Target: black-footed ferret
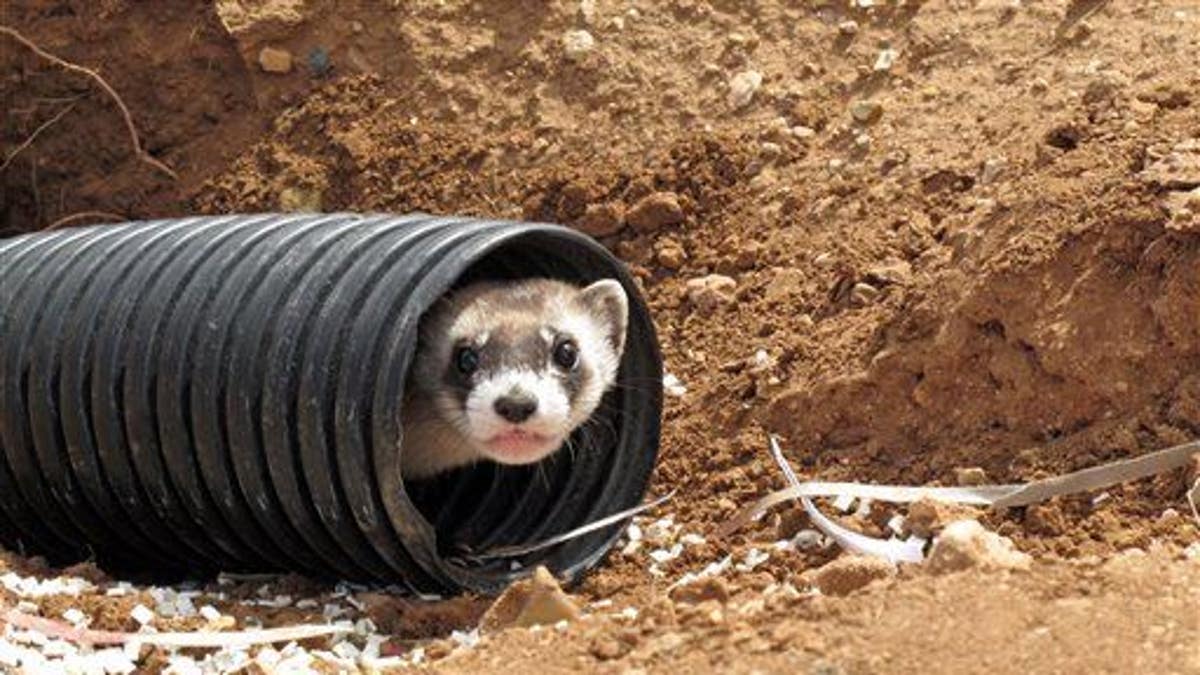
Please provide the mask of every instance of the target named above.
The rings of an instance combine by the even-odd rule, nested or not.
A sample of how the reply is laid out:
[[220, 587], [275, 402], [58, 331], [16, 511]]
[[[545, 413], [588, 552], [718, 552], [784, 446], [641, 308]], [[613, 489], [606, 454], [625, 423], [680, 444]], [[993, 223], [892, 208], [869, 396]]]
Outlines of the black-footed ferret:
[[625, 344], [628, 321], [628, 297], [619, 282], [605, 279], [582, 288], [556, 280], [532, 279], [507, 282], [479, 282], [452, 293], [438, 302], [423, 319], [403, 407], [402, 474], [407, 478], [423, 478], [486, 459], [506, 465], [532, 464], [559, 450], [571, 433], [592, 416], [605, 393], [614, 385]]

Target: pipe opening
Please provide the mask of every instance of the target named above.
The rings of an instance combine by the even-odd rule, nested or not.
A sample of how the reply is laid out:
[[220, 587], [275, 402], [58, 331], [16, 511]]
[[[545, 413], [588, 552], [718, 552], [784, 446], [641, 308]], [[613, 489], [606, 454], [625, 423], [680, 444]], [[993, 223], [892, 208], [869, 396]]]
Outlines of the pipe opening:
[[571, 579], [602, 559], [621, 529], [619, 524], [540, 551], [513, 558], [475, 559], [464, 552], [483, 553], [498, 547], [538, 543], [638, 503], [643, 496], [657, 452], [658, 429], [661, 400], [661, 364], [650, 318], [630, 277], [618, 261], [593, 242], [546, 230], [536, 230], [515, 236], [482, 257], [452, 283], [451, 291], [477, 281], [548, 277], [582, 285], [608, 277], [621, 281], [630, 296], [630, 326], [616, 386], [608, 391], [590, 421], [574, 431], [567, 445], [536, 465], [511, 467], [485, 462], [422, 481], [405, 481], [405, 491], [435, 534], [440, 570], [468, 587], [500, 587], [540, 563]]

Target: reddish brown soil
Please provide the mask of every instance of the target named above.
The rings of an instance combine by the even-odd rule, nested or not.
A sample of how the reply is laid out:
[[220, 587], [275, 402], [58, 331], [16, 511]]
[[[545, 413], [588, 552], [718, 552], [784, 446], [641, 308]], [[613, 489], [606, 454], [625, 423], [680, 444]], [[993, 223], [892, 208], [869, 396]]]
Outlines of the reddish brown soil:
[[[708, 535], [736, 509], [783, 483], [766, 453], [767, 433], [776, 433], [804, 478], [953, 485], [956, 469], [980, 466], [995, 483], [1040, 478], [1192, 440], [1200, 433], [1200, 195], [1187, 196], [1200, 185], [1200, 12], [1189, 2], [875, 2], [876, 9], [847, 11], [848, 2], [597, 1], [590, 20], [577, 2], [332, 3], [328, 2], [113, 2], [15, 2], [3, 19], [55, 54], [98, 69], [126, 99], [150, 152], [180, 173], [173, 182], [132, 158], [119, 114], [95, 87], [4, 42], [4, 148], [12, 148], [64, 105], [76, 105], [5, 169], [1, 228], [31, 230], [77, 211], [102, 209], [125, 217], [288, 208], [439, 212], [552, 220], [595, 232], [633, 267], [656, 314], [669, 369], [688, 389], [670, 400], [655, 491], [680, 490], [669, 511], [687, 532]], [[580, 592], [642, 609], [633, 626], [605, 618], [560, 632], [513, 630], [434, 664], [451, 672], [552, 663], [572, 668], [824, 672], [1200, 672], [1200, 568], [1177, 554], [1200, 536], [1187, 511], [1183, 471], [984, 519], [1040, 561], [1029, 574], [933, 576], [913, 572], [844, 597], [764, 603], [761, 591], [827, 561], [831, 554], [777, 554], [752, 573], [729, 573], [734, 598], [715, 624], [668, 600], [665, 587], [681, 574], [805, 526], [785, 511], [727, 542], [691, 548], [655, 579], [644, 554], [613, 557]], [[441, 637], [458, 616], [464, 627], [479, 615], [475, 603], [395, 619], [400, 637]], [[626, 215], [651, 192], [674, 192], [683, 221], [659, 227]], [[734, 290], [711, 306], [688, 299], [687, 282], [714, 273], [733, 278]], [[744, 108], [731, 104], [728, 82], [745, 69], [761, 72], [764, 83]], [[297, 62], [289, 75], [263, 73], [256, 60], [265, 45], [290, 49]], [[596, 45], [574, 60], [564, 54], [563, 33], [587, 28]], [[899, 52], [889, 73], [872, 70], [885, 47]]]

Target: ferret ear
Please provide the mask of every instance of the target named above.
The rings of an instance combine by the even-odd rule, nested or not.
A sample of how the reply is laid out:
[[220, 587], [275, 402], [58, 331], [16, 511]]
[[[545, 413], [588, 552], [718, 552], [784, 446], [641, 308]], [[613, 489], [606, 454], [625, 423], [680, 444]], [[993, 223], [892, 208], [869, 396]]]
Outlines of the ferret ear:
[[600, 320], [605, 329], [605, 336], [609, 341], [617, 355], [622, 354], [625, 345], [628, 322], [628, 298], [622, 285], [617, 280], [607, 279], [593, 283], [581, 291], [580, 297], [588, 312]]

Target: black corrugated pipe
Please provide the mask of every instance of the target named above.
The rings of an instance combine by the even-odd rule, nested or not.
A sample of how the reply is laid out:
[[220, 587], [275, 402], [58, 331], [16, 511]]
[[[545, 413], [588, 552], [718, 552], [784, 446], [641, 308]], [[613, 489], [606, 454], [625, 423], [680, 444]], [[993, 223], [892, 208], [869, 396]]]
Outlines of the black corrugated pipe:
[[[603, 247], [582, 234], [554, 225], [428, 216], [264, 214], [149, 221], [40, 233], [0, 241], [0, 542], [65, 564], [91, 556], [116, 570], [197, 576], [223, 571], [291, 570], [320, 577], [406, 585], [420, 592], [497, 591], [522, 573], [508, 558], [483, 561], [460, 551], [538, 542], [636, 505], [643, 498], [658, 451], [662, 402], [662, 362], [649, 312], [624, 267]], [[580, 453], [557, 453], [538, 467], [502, 468], [487, 463], [421, 483], [402, 481], [398, 457], [402, 396], [420, 317], [444, 292], [475, 279], [548, 276], [582, 283], [608, 277], [620, 280], [630, 296], [630, 330], [617, 386], [597, 413], [604, 418], [575, 432]], [[523, 570], [540, 563], [573, 580], [600, 561], [620, 533], [619, 523], [517, 559]]]

